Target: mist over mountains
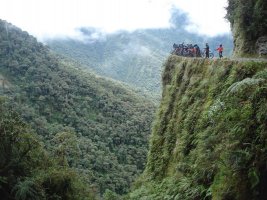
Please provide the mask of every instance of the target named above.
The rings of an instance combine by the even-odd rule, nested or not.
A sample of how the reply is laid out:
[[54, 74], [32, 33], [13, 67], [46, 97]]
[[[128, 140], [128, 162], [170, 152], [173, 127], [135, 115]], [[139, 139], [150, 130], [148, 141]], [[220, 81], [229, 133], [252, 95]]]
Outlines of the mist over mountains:
[[79, 62], [100, 75], [106, 76], [128, 84], [146, 93], [151, 93], [154, 97], [159, 97], [161, 86], [160, 82], [161, 78], [161, 66], [172, 49], [172, 43], [187, 43], [198, 44], [202, 49], [207, 41], [210, 45], [212, 51], [220, 44], [224, 45], [224, 56], [230, 56], [233, 48], [232, 36], [229, 34], [220, 35], [215, 37], [209, 37], [188, 31], [189, 19], [187, 15], [174, 8], [170, 22], [172, 24], [171, 28], [159, 29], [147, 29], [137, 30], [132, 32], [122, 31], [111, 34], [102, 33], [93, 28], [84, 27], [80, 28], [82, 38], [57, 38], [46, 40], [46, 43], [56, 52], [65, 56], [78, 60]]
[[[231, 24], [233, 35], [222, 35], [211, 37], [199, 34], [202, 30], [192, 23], [188, 15], [177, 10], [173, 9], [169, 28], [143, 29], [130, 32], [122, 31], [107, 34], [93, 27], [79, 27], [78, 32], [79, 38], [54, 38], [46, 41], [47, 46], [16, 26], [0, 19], [0, 199], [16, 200], [179, 200], [266, 200], [267, 194], [267, 74], [267, 0], [228, 0], [227, 18]], [[207, 41], [215, 55], [213, 59], [195, 58], [185, 58], [171, 54], [173, 43], [198, 44], [202, 50]], [[196, 10], [195, 14], [205, 12], [212, 16], [211, 12], [215, 10], [214, 2], [210, 3], [210, 9], [200, 9], [199, 2], [206, 7], [208, 0], [204, 3], [199, 1], [191, 6]], [[219, 59], [214, 49], [222, 43], [224, 47], [224, 58], [233, 54], [233, 58]], [[113, 9], [105, 4], [105, 8], [117, 14]], [[154, 17], [163, 17], [163, 10]], [[139, 18], [144, 7], [139, 6]], [[207, 19], [213, 22], [216, 17]], [[62, 29], [64, 36], [68, 34]], [[133, 7], [127, 6], [133, 11]]]
[[[0, 196], [4, 199], [16, 199], [5, 197], [14, 195], [12, 189], [29, 183], [37, 196], [30, 198], [27, 193], [24, 199], [92, 199], [78, 190], [72, 189], [77, 182], [75, 177], [84, 181], [83, 186], [88, 189], [93, 188], [96, 194], [103, 194], [107, 189], [122, 195], [128, 191], [132, 182], [144, 169], [148, 145], [148, 137], [155, 109], [155, 105], [150, 100], [140, 96], [130, 88], [120, 83], [90, 73], [76, 62], [56, 55], [48, 48], [26, 32], [5, 21], [0, 20], [0, 128], [0, 158], [0, 180], [5, 180], [0, 182]], [[28, 132], [19, 126], [30, 127], [38, 138], [32, 138], [37, 142], [43, 143], [43, 151], [47, 151], [47, 157], [55, 162], [55, 166], [52, 165], [36, 172], [45, 161], [34, 163], [40, 156], [30, 142], [25, 142], [22, 134]], [[59, 167], [58, 173], [49, 174], [49, 170], [53, 171]], [[73, 171], [72, 174], [60, 168]], [[31, 155], [27, 152], [31, 151], [37, 154]], [[56, 194], [61, 198], [53, 198]], [[19, 130], [14, 134], [15, 127]], [[9, 113], [15, 113], [15, 117]], [[42, 194], [46, 198], [40, 198]], [[74, 198], [76, 194], [80, 197]], [[43, 172], [46, 176], [42, 176]]]

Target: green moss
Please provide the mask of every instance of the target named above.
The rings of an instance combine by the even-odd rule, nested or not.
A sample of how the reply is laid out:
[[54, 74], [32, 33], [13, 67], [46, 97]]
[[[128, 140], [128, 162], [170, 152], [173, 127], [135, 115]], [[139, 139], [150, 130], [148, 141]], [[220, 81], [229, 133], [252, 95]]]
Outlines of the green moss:
[[267, 110], [267, 78], [266, 74], [267, 64], [263, 62], [241, 62], [225, 60], [217, 60], [187, 59], [171, 56], [165, 64], [165, 70], [163, 74], [163, 95], [154, 126], [150, 143], [150, 148], [146, 170], [135, 189], [130, 195], [132, 199], [241, 199], [262, 199], [264, 181], [266, 177], [266, 158], [267, 148], [266, 144], [267, 120], [266, 114]]
[[267, 4], [266, 0], [228, 0], [227, 14], [226, 18], [230, 21], [234, 39], [234, 55], [241, 57], [254, 57], [258, 56], [257, 47], [256, 43], [259, 38], [266, 35], [267, 31]]

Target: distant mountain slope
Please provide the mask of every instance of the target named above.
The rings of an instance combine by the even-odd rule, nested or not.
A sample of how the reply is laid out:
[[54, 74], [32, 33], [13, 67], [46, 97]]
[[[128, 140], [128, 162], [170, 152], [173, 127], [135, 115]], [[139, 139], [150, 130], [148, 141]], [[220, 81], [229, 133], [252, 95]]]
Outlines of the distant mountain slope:
[[74, 63], [55, 56], [50, 50], [27, 33], [4, 21], [0, 21], [0, 74], [5, 84], [0, 85], [0, 94], [7, 96], [11, 99], [12, 106], [20, 112], [23, 117], [42, 137], [46, 148], [62, 159], [62, 163], [77, 169], [91, 184], [95, 184], [94, 188], [102, 193], [106, 188], [121, 194], [125, 193], [136, 176], [143, 170], [146, 158], [148, 137], [155, 107], [153, 103], [138, 95], [128, 88], [119, 83], [102, 78], [90, 73]]
[[160, 67], [167, 55], [166, 53], [156, 48], [157, 47], [152, 48], [143, 41], [149, 41], [149, 35], [145, 35], [141, 32], [138, 36], [126, 33], [122, 33], [108, 36], [105, 40], [95, 41], [91, 43], [85, 43], [80, 41], [70, 40], [65, 40], [51, 41], [47, 42], [52, 49], [61, 54], [70, 57], [79, 61], [94, 71], [99, 74], [105, 76], [127, 83], [130, 85], [147, 92], [153, 92], [151, 93], [159, 92], [160, 86], [160, 82], [157, 81], [160, 79]]
[[205, 42], [209, 42], [212, 51], [217, 46], [222, 43], [225, 48], [225, 55], [230, 55], [233, 46], [231, 36], [229, 35], [225, 35], [212, 38], [202, 36], [186, 31], [185, 27], [187, 20], [187, 16], [178, 12], [174, 13], [172, 18], [173, 28], [167, 29], [149, 29], [139, 30], [132, 32], [120, 32], [112, 34], [102, 35], [92, 28], [85, 28], [79, 29], [86, 39], [82, 42], [80, 38], [74, 39], [59, 39], [47, 40], [46, 43], [55, 51], [63, 55], [66, 55], [81, 62], [83, 64], [94, 70], [98, 74], [110, 77], [114, 79], [119, 80], [144, 91], [149, 92], [158, 97], [160, 93], [160, 85], [161, 67], [166, 57], [172, 49], [172, 45], [174, 42], [179, 43], [185, 42], [185, 44], [190, 43], [197, 43], [200, 47], [204, 47]]

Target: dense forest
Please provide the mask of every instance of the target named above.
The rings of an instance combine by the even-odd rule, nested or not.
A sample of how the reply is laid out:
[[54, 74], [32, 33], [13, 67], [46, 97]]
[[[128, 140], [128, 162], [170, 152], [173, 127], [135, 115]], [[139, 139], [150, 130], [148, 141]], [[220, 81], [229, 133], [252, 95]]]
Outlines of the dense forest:
[[224, 56], [230, 56], [233, 48], [232, 35], [221, 35], [214, 37], [210, 37], [187, 31], [186, 26], [189, 20], [187, 15], [176, 9], [173, 9], [170, 21], [172, 27], [170, 28], [137, 30], [132, 32], [122, 31], [111, 34], [100, 34], [96, 29], [84, 27], [80, 29], [81, 34], [84, 38], [67, 39], [69, 38], [56, 38], [45, 41], [54, 51], [77, 60], [87, 66], [98, 74], [106, 76], [121, 81], [139, 89], [145, 94], [149, 93], [159, 101], [161, 90], [161, 81], [162, 66], [166, 58], [172, 50], [173, 43], [187, 43], [197, 44], [204, 49], [205, 42], [209, 42], [212, 52], [220, 44], [224, 44]]
[[1, 97], [0, 102], [0, 138], [1, 136], [0, 145], [0, 193], [1, 199], [8, 200], [40, 200], [49, 199], [53, 200], [66, 199], [81, 199], [92, 200], [96, 198], [95, 192], [91, 190], [85, 179], [74, 170], [63, 164], [60, 160], [61, 155], [53, 156], [46, 151], [38, 135], [29, 127], [15, 110], [7, 103], [7, 99]]
[[[148, 146], [148, 137], [153, 116], [155, 105], [145, 97], [141, 97], [134, 91], [118, 82], [108, 80], [90, 73], [76, 62], [57, 56], [50, 52], [49, 48], [40, 43], [26, 32], [4, 21], [0, 21], [0, 95], [6, 97], [7, 104], [21, 116], [21, 120], [26, 122], [37, 133], [43, 148], [49, 153], [49, 157], [56, 158], [60, 166], [65, 166], [77, 172], [96, 193], [102, 194], [106, 191], [122, 194], [126, 193], [134, 179], [141, 173], [144, 168]], [[31, 167], [27, 171], [31, 174]], [[2, 174], [0, 181], [2, 185]]]
[[[66, 38], [46, 40], [47, 46], [39, 42], [27, 33], [5, 21], [0, 21], [0, 198], [8, 200], [164, 200], [267, 200], [267, 168], [267, 59], [258, 59], [267, 55], [266, 16], [267, 7], [266, 0], [228, 0], [227, 14], [226, 18], [230, 21], [233, 34], [233, 41], [230, 35], [223, 35], [212, 38], [186, 31], [188, 16], [174, 9], [171, 20], [172, 27], [168, 29], [152, 29], [101, 35], [94, 29], [86, 27], [80, 28], [83, 38], [74, 39]], [[234, 44], [234, 55], [242, 58], [205, 59], [197, 58], [187, 58], [171, 55], [164, 61], [172, 48], [172, 43], [198, 43], [200, 46], [208, 41], [212, 49], [223, 42], [226, 56], [231, 54], [232, 40]], [[255, 60], [241, 57], [257, 57]], [[155, 115], [160, 97], [160, 105]]]

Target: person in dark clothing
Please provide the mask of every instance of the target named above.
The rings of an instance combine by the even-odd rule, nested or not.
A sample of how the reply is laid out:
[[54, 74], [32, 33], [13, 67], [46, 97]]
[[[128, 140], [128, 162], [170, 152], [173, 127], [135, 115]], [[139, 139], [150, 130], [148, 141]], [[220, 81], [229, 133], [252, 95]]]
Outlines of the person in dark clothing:
[[199, 46], [196, 44], [192, 47], [194, 47], [194, 56], [197, 57], [201, 57], [201, 54]]
[[209, 58], [209, 46], [207, 42], [206, 44], [205, 53], [206, 57], [204, 58]]

